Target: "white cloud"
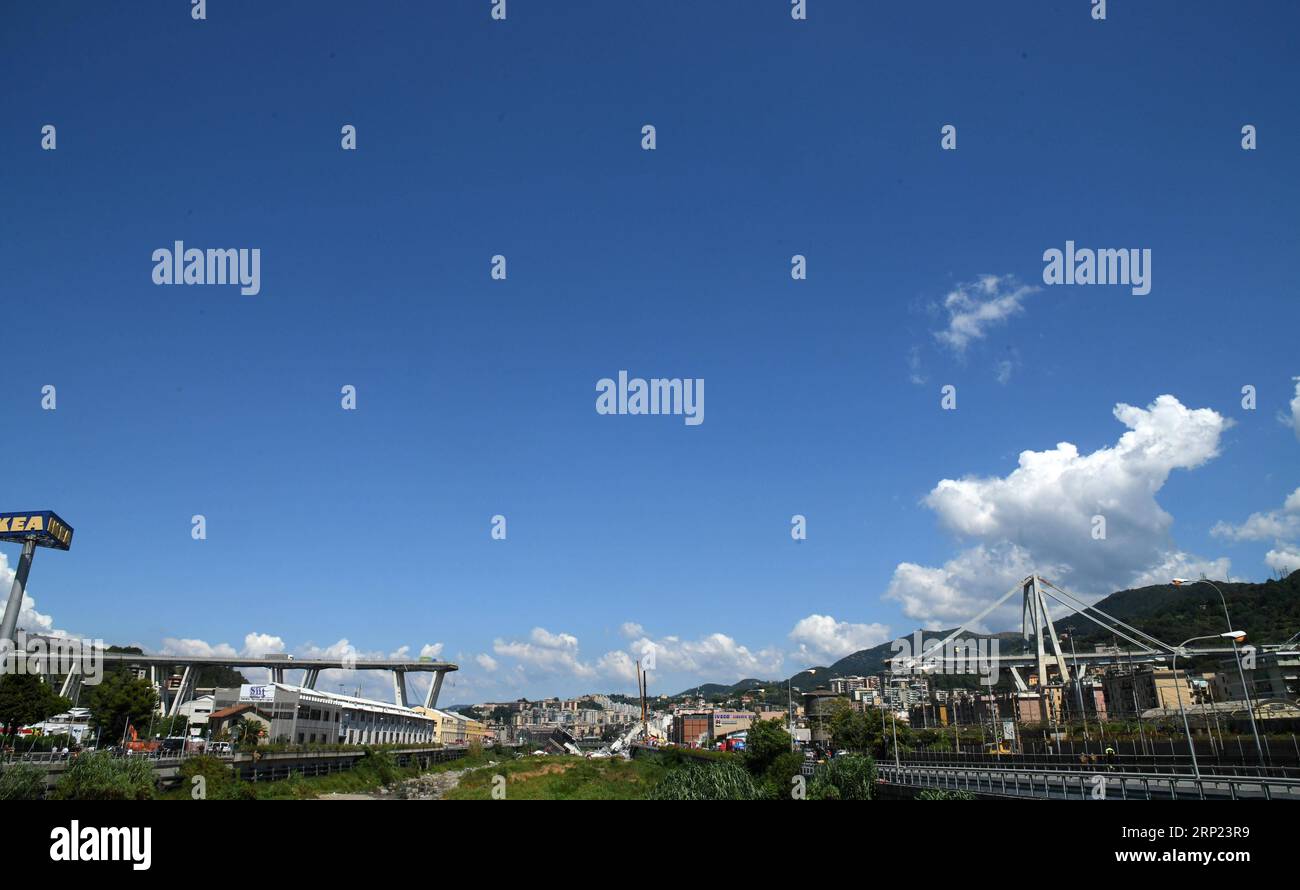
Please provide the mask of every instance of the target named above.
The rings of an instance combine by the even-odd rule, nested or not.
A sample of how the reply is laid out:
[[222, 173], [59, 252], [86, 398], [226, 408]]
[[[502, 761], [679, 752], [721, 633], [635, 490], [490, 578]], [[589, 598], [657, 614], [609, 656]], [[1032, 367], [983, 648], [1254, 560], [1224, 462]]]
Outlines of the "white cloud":
[[1021, 285], [1013, 276], [986, 275], [973, 282], [958, 284], [945, 298], [942, 307], [948, 318], [946, 328], [933, 333], [939, 343], [949, 348], [959, 355], [963, 354], [971, 342], [984, 338], [991, 327], [1004, 323], [1013, 316], [1022, 312], [1024, 298], [1037, 291], [1037, 287]]
[[1280, 510], [1253, 513], [1239, 526], [1219, 521], [1210, 531], [1214, 535], [1236, 541], [1255, 541], [1272, 539], [1289, 540], [1300, 538], [1300, 487], [1288, 496]]
[[1271, 569], [1281, 572], [1288, 572], [1300, 569], [1300, 488], [1296, 488], [1285, 500], [1281, 509], [1253, 513], [1240, 526], [1218, 521], [1211, 530], [1212, 534], [1235, 541], [1251, 541], [1274, 540], [1274, 548], [1269, 550], [1265, 556], [1265, 564]]
[[285, 653], [285, 643], [281, 637], [272, 635], [250, 632], [245, 637], [242, 655], [258, 657], [268, 655]]
[[881, 644], [891, 638], [889, 627], [878, 623], [858, 624], [838, 620], [828, 615], [812, 614], [798, 621], [789, 635], [790, 639], [799, 644], [799, 658], [818, 663], [830, 663], [854, 652]]
[[233, 657], [238, 655], [235, 649], [228, 644], [220, 644], [212, 645], [200, 639], [176, 638], [164, 638], [161, 653], [167, 655], [206, 657], [220, 656], [227, 657]]
[[482, 669], [489, 672], [495, 672], [499, 666], [497, 660], [485, 653], [480, 653], [475, 656], [475, 660]]
[[635, 683], [637, 678], [635, 660], [626, 651], [615, 650], [606, 653], [597, 661], [597, 668], [602, 675], [630, 683]]
[[601, 660], [602, 669], [611, 672], [621, 669], [634, 679], [636, 670], [630, 665], [633, 658], [646, 659], [648, 647], [652, 647], [656, 672], [688, 674], [693, 678], [714, 681], [736, 680], [753, 677], [768, 678], [779, 673], [785, 654], [774, 648], [752, 650], [724, 633], [712, 633], [693, 640], [684, 640], [676, 636], [655, 637], [643, 636], [631, 642], [627, 653], [607, 653]]
[[1294, 430], [1297, 440], [1300, 440], [1300, 377], [1295, 377], [1295, 393], [1289, 404], [1289, 413], [1279, 411], [1278, 416], [1278, 421]]
[[633, 622], [624, 622], [621, 626], [620, 630], [622, 635], [630, 639], [634, 639], [644, 635], [644, 628], [640, 624]]
[[[64, 630], [56, 628], [53, 616], [37, 611], [36, 600], [32, 595], [29, 588], [25, 593], [18, 619], [17, 628], [31, 634], [37, 634], [53, 636], [75, 636]], [[7, 554], [0, 552], [0, 610], [4, 609], [16, 572], [9, 566]]]
[[1268, 551], [1265, 556], [1265, 562], [1268, 567], [1276, 571], [1289, 574], [1300, 569], [1300, 545], [1294, 544], [1281, 545]]
[[444, 650], [444, 645], [441, 641], [440, 643], [426, 644], [422, 647], [419, 653], [419, 658], [427, 658], [437, 660], [441, 658]]
[[[1005, 477], [967, 477], [941, 480], [923, 500], [945, 529], [971, 544], [939, 567], [900, 563], [885, 596], [901, 603], [906, 614], [921, 621], [952, 625], [972, 617], [1026, 574], [1036, 571], [1081, 596], [1093, 597], [1134, 585], [1173, 564], [1206, 566], [1226, 576], [1228, 560], [1206, 561], [1178, 550], [1169, 534], [1173, 518], [1154, 499], [1173, 469], [1195, 469], [1218, 455], [1222, 434], [1233, 422], [1210, 409], [1187, 409], [1173, 395], [1162, 395], [1145, 408], [1117, 404], [1113, 416], [1128, 428], [1115, 444], [1084, 455], [1071, 443], [1061, 442], [1053, 450], [1021, 452], [1017, 468]], [[1105, 517], [1106, 539], [1093, 538], [1094, 515]]]
[[509, 641], [499, 638], [494, 641], [493, 650], [498, 656], [513, 658], [522, 666], [552, 673], [567, 673], [579, 677], [594, 677], [597, 671], [591, 666], [581, 661], [579, 657], [577, 637], [566, 633], [554, 634], [541, 627], [534, 627], [528, 641]]

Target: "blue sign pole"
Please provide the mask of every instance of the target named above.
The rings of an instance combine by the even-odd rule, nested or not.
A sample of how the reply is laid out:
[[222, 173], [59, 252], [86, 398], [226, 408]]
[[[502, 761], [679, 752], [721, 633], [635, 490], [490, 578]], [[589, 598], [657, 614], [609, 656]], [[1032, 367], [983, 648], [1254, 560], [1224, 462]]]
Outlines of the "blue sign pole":
[[15, 577], [0, 625], [0, 646], [11, 645], [15, 642], [17, 624], [25, 591], [25, 587], [33, 559], [36, 543], [34, 539], [29, 539], [24, 542], [22, 553], [15, 573]]

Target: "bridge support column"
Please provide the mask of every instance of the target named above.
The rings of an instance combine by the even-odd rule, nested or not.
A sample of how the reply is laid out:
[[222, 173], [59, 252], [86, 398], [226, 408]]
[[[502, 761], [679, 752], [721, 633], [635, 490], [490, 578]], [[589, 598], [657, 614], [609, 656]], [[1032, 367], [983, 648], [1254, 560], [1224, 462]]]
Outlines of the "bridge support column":
[[319, 678], [320, 671], [317, 667], [310, 669], [306, 669], [303, 682], [304, 687], [310, 689], [315, 689]]
[[445, 671], [434, 671], [434, 678], [425, 697], [424, 707], [431, 709], [436, 708], [441, 686], [445, 675]]
[[61, 685], [59, 693], [60, 696], [72, 700], [74, 707], [79, 697], [81, 685], [81, 675], [80, 664], [77, 662], [73, 662]]
[[394, 699], [395, 704], [401, 707], [409, 707], [405, 678], [405, 671], [395, 669], [392, 673], [393, 677]]
[[176, 693], [172, 699], [169, 708], [167, 712], [167, 716], [172, 717], [176, 716], [180, 705], [186, 696], [187, 690], [192, 681], [194, 671], [192, 665], [186, 665], [183, 671], [181, 681]]

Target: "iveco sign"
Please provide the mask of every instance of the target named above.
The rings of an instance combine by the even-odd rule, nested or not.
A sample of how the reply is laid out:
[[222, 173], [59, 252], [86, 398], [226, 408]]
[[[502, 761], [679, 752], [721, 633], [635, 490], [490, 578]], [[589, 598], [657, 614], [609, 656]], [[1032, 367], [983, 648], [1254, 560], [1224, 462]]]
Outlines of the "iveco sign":
[[27, 511], [20, 512], [0, 513], [0, 541], [7, 541], [25, 543], [31, 540], [35, 545], [69, 551], [74, 530], [56, 514], [51, 511]]

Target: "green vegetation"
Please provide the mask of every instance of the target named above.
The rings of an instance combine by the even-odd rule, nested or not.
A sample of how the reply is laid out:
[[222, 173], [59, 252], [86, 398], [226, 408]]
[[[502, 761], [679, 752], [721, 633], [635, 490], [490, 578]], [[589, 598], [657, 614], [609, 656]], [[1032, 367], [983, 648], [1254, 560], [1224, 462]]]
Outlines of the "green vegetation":
[[[187, 759], [180, 768], [181, 781], [179, 790], [183, 796], [198, 799], [222, 800], [256, 799], [257, 795], [254, 786], [237, 778], [233, 769], [219, 758], [204, 755]], [[176, 793], [168, 793], [167, 797], [176, 797]], [[196, 782], [197, 777], [202, 781]]]
[[115, 757], [106, 752], [90, 752], [78, 756], [59, 780], [51, 796], [58, 800], [145, 800], [155, 798], [156, 782], [152, 763], [145, 757]]
[[[1174, 646], [1189, 637], [1222, 633], [1226, 629], [1222, 603], [1212, 586], [1200, 583], [1182, 586], [1159, 585], [1117, 592], [1096, 603], [1098, 608]], [[1221, 590], [1229, 608], [1235, 628], [1245, 630], [1253, 644], [1281, 643], [1295, 633], [1300, 624], [1300, 570], [1284, 578], [1255, 583], [1212, 582]], [[1070, 616], [1054, 623], [1059, 632], [1078, 632], [1077, 645], [1081, 649], [1094, 643], [1112, 644], [1112, 638], [1086, 619]]]
[[736, 763], [723, 761], [710, 763], [693, 763], [671, 770], [647, 795], [650, 800], [759, 800], [765, 797], [765, 789], [745, 768]]
[[851, 754], [832, 758], [818, 769], [809, 787], [808, 798], [816, 800], [869, 800], [873, 798], [876, 775], [875, 760], [865, 755]]
[[17, 762], [7, 765], [0, 773], [0, 801], [16, 801], [39, 800], [45, 796], [46, 770], [34, 764]]
[[919, 792], [916, 796], [916, 800], [977, 800], [976, 796], [972, 792], [960, 790], [930, 789], [926, 789]]
[[[505, 798], [512, 800], [608, 800], [645, 798], [669, 769], [654, 758], [627, 760], [617, 758], [597, 759], [570, 756], [566, 757], [524, 757], [499, 763], [492, 767], [474, 769], [463, 776], [458, 786], [447, 793], [445, 799], [491, 799], [497, 775], [505, 777]], [[466, 764], [458, 763], [453, 768], [464, 768]]]
[[147, 731], [147, 726], [157, 704], [156, 693], [148, 680], [136, 678], [124, 672], [110, 672], [105, 674], [102, 682], [88, 688], [85, 705], [91, 710], [92, 721], [101, 731], [101, 736], [105, 744], [115, 744], [125, 736], [128, 723], [139, 731]]
[[[416, 765], [400, 767], [391, 753], [383, 749], [366, 749], [366, 755], [352, 769], [319, 776], [294, 775], [283, 780], [251, 782], [237, 778], [233, 770], [218, 758], [201, 756], [188, 759], [181, 768], [182, 781], [180, 786], [161, 795], [167, 799], [201, 799], [216, 800], [239, 799], [312, 799], [322, 794], [369, 792], [403, 779], [412, 778], [423, 773], [464, 767], [465, 759], [441, 763], [424, 770]], [[204, 794], [197, 798], [193, 793], [195, 776], [203, 776]]]
[[66, 710], [72, 705], [68, 700], [59, 696], [38, 676], [31, 674], [4, 673], [0, 678], [0, 724], [4, 729], [11, 745], [16, 741], [18, 728], [42, 721], [48, 717]]

